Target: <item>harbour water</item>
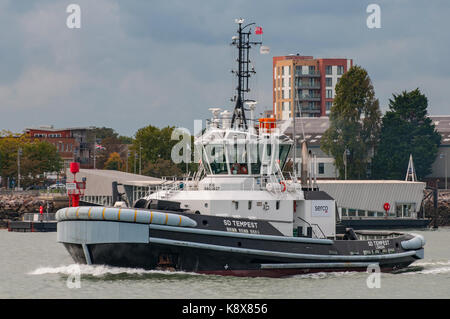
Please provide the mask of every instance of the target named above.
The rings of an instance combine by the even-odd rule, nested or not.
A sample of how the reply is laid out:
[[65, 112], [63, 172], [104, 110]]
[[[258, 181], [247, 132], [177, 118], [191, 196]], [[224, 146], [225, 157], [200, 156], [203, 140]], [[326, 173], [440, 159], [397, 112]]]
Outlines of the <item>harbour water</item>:
[[[450, 227], [443, 227], [436, 230], [410, 230], [424, 236], [427, 242], [425, 248], [425, 259], [418, 261], [403, 271], [393, 274], [382, 273], [380, 279], [380, 288], [369, 288], [367, 284], [369, 274], [353, 272], [341, 273], [323, 273], [304, 275], [278, 279], [268, 278], [244, 278], [215, 276], [157, 271], [148, 271], [140, 269], [128, 269], [100, 266], [75, 265], [63, 246], [56, 241], [56, 233], [11, 233], [6, 230], [0, 230], [0, 298], [158, 298], [167, 299], [228, 298], [232, 299], [275, 298], [347, 298], [351, 299], [364, 298], [450, 298]], [[79, 281], [73, 276], [80, 270]]]

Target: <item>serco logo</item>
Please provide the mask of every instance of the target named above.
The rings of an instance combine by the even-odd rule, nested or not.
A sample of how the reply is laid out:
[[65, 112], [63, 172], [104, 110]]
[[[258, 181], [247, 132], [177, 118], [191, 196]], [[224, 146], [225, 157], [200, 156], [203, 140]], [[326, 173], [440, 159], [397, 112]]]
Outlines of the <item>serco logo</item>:
[[315, 210], [318, 211], [323, 211], [326, 215], [328, 212], [328, 206], [315, 206]]

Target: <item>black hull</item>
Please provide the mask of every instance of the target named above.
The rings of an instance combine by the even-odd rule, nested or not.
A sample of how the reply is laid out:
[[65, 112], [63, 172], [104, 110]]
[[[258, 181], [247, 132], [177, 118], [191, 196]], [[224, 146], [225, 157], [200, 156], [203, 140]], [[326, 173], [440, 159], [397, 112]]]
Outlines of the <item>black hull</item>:
[[416, 229], [427, 228], [432, 220], [428, 219], [403, 219], [399, 218], [395, 219], [369, 219], [344, 219], [340, 221], [346, 227], [352, 228], [356, 230], [372, 230], [407, 229]]
[[[390, 239], [383, 243], [383, 247], [376, 249], [366, 240], [318, 240], [295, 238], [290, 239], [286, 237], [278, 240], [272, 240], [262, 235], [264, 239], [247, 234], [234, 234], [203, 229], [181, 230], [176, 227], [149, 225], [149, 243], [93, 243], [84, 245], [73, 243], [63, 243], [76, 263], [106, 265], [118, 267], [139, 268], [150, 270], [168, 270], [209, 274], [253, 277], [251, 276], [279, 277], [318, 272], [359, 271], [367, 271], [367, 266], [376, 264], [383, 271], [390, 271], [406, 267], [421, 257], [415, 251], [406, 251], [401, 246], [401, 242], [413, 238], [408, 235]], [[385, 252], [391, 254], [387, 258]]]
[[[256, 277], [279, 277], [321, 272], [367, 271], [367, 266], [343, 267], [329, 267], [327, 262], [312, 259], [306, 260], [297, 260], [286, 258], [278, 258], [256, 257], [252, 255], [228, 253], [221, 253], [200, 249], [173, 247], [155, 244], [123, 244], [97, 244], [88, 246], [93, 264], [115, 266], [113, 267], [141, 268], [149, 270], [161, 270], [191, 272], [196, 273], [229, 276]], [[417, 259], [406, 257], [380, 264], [380, 271], [390, 271], [406, 267]], [[324, 267], [298, 268], [261, 269], [261, 264], [284, 264], [306, 263], [311, 264], [323, 263]], [[87, 264], [82, 246], [78, 244], [64, 244], [76, 263]]]

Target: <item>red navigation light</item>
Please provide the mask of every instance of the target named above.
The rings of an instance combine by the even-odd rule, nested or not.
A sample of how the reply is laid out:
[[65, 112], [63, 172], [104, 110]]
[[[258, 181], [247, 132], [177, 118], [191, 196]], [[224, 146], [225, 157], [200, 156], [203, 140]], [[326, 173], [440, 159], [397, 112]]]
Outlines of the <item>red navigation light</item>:
[[71, 162], [73, 163], [70, 163], [70, 170], [72, 174], [75, 174], [79, 172], [80, 167], [79, 163], [75, 162]]

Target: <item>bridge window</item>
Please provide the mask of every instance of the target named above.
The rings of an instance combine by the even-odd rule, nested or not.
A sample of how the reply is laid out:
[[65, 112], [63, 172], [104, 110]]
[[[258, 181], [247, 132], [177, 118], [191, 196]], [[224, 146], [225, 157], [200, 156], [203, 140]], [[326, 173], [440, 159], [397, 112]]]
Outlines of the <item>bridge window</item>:
[[205, 145], [205, 149], [204, 158], [206, 164], [206, 159], [210, 164], [212, 172], [212, 174], [226, 174], [228, 173], [223, 145], [218, 144], [216, 145]]
[[238, 139], [236, 138], [232, 144], [229, 144], [227, 148], [228, 152], [228, 157], [230, 161], [230, 170], [232, 175], [248, 175], [248, 163], [247, 165], [248, 160], [247, 147], [244, 139]]

